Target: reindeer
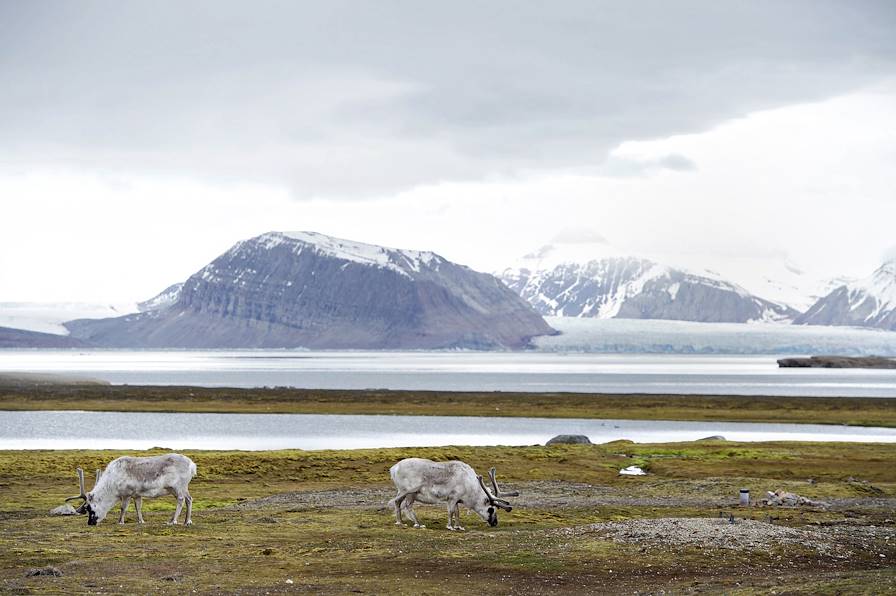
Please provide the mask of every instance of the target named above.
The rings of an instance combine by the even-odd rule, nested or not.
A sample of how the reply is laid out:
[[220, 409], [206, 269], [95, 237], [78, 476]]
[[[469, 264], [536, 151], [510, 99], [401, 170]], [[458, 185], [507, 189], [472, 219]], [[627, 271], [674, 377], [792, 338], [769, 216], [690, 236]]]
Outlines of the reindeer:
[[497, 508], [511, 512], [512, 506], [501, 496], [519, 496], [518, 491], [500, 493], [495, 477], [496, 471], [493, 467], [489, 472], [493, 493], [487, 489], [482, 478], [466, 463], [459, 461], [437, 462], [419, 458], [408, 458], [400, 461], [390, 468], [390, 475], [399, 493], [388, 504], [395, 509], [396, 525], [403, 526], [402, 509], [415, 528], [425, 528], [417, 519], [413, 509], [414, 501], [430, 504], [447, 503], [448, 513], [447, 530], [465, 530], [460, 524], [459, 505], [463, 504], [476, 513], [492, 527], [498, 526]]
[[77, 468], [80, 494], [65, 500], [83, 499], [83, 503], [75, 511], [88, 514], [88, 525], [96, 525], [104, 519], [116, 502], [122, 503], [119, 523], [124, 523], [125, 512], [131, 498], [134, 498], [139, 523], [144, 523], [142, 515], [142, 498], [164, 496], [167, 492], [177, 497], [177, 506], [169, 524], [175, 525], [186, 501], [185, 525], [191, 525], [192, 498], [188, 490], [189, 482], [197, 473], [195, 463], [185, 456], [178, 454], [167, 454], [153, 457], [121, 457], [110, 462], [102, 473], [98, 470], [96, 483], [90, 493], [85, 493], [83, 469]]

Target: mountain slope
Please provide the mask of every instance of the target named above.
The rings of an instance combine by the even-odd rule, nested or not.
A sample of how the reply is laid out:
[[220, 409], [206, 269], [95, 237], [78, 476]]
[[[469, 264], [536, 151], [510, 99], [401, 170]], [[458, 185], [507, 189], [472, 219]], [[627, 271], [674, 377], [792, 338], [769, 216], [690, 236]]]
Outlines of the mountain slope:
[[94, 318], [117, 317], [128, 313], [137, 312], [138, 308], [136, 304], [132, 303], [114, 304], [115, 305], [69, 302], [0, 302], [0, 326], [17, 329], [67, 336], [68, 332], [63, 323], [76, 318]]
[[0, 327], [0, 348], [76, 348], [85, 346], [84, 342], [68, 336], [50, 333], [46, 333], [14, 328]]
[[242, 348], [294, 347], [367, 349], [470, 348], [516, 348], [526, 346], [531, 337], [554, 332], [534, 310], [491, 275], [476, 272], [429, 252], [391, 249], [334, 238], [310, 232], [270, 233], [240, 242], [184, 282], [172, 303], [139, 314], [97, 321], [83, 320], [66, 323], [73, 336], [98, 345], [121, 347]]
[[566, 260], [571, 256], [568, 251], [560, 250], [560, 257], [552, 256], [555, 247], [548, 246], [525, 258], [522, 266], [508, 269], [499, 274], [502, 281], [546, 316], [646, 319], [664, 319], [707, 322], [789, 321], [799, 314], [793, 309], [752, 295], [740, 286], [710, 275], [698, 275], [663, 265], [648, 259], [620, 256], [607, 256], [597, 259]]
[[184, 284], [180, 282], [171, 285], [157, 295], [150, 299], [137, 304], [139, 312], [144, 312], [158, 310], [169, 306], [173, 304], [178, 300]]
[[896, 330], [896, 260], [890, 260], [882, 265], [869, 277], [840, 286], [819, 300], [807, 311], [795, 320], [795, 324], [824, 325], [841, 325], [871, 327], [889, 330]]

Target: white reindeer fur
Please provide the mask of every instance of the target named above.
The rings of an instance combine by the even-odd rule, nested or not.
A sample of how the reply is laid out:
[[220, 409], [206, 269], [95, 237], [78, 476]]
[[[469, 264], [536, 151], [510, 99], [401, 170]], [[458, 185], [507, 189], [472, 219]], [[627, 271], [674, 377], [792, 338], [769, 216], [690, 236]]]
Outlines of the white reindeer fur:
[[[463, 504], [492, 526], [497, 525], [496, 507], [481, 485], [478, 477], [472, 467], [462, 461], [434, 462], [428, 459], [408, 458], [400, 461], [390, 468], [390, 475], [399, 494], [388, 502], [394, 508], [397, 525], [402, 525], [402, 510], [417, 529], [425, 527], [419, 523], [413, 510], [413, 503], [417, 501], [428, 504], [448, 504], [448, 530], [465, 530], [460, 524], [459, 504]], [[510, 510], [505, 503], [497, 506]]]
[[119, 523], [124, 522], [124, 512], [131, 497], [135, 498], [139, 523], [143, 522], [140, 506], [142, 497], [157, 497], [172, 493], [178, 500], [175, 512], [169, 523], [176, 524], [184, 503], [186, 503], [185, 525], [191, 524], [192, 499], [188, 490], [188, 485], [197, 472], [195, 463], [187, 457], [179, 454], [167, 454], [153, 457], [119, 457], [108, 464], [94, 487], [87, 495], [87, 503], [95, 514], [97, 523], [103, 520], [114, 505], [119, 502], [123, 505]]

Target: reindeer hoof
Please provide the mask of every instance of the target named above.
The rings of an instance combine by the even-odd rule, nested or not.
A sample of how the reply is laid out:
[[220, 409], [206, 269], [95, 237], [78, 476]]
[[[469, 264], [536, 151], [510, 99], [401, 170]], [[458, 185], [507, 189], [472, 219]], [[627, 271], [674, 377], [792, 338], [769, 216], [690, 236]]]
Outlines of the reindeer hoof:
[[414, 524], [414, 528], [425, 529], [426, 527], [425, 525], [419, 524]]
[[455, 530], [460, 531], [465, 531], [465, 528], [460, 526], [455, 526]]
[[453, 531], [456, 529], [453, 526], [449, 525], [445, 527], [448, 529], [446, 530]]
[[191, 526], [193, 522], [191, 521], [193, 520], [187, 520], [184, 525]]
[[167, 522], [167, 525], [178, 525], [178, 523], [175, 519], [174, 521], [171, 521]]

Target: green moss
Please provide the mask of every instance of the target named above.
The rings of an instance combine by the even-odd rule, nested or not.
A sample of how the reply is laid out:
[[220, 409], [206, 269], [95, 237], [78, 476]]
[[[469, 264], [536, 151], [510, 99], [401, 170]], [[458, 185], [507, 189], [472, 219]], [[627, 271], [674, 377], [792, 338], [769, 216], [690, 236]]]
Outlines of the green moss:
[[0, 410], [64, 410], [68, 409], [124, 411], [350, 414], [574, 417], [578, 418], [779, 422], [838, 424], [896, 427], [896, 404], [887, 399], [857, 398], [675, 395], [550, 393], [342, 390], [266, 389], [65, 385], [48, 385], [23, 388], [0, 387]]

